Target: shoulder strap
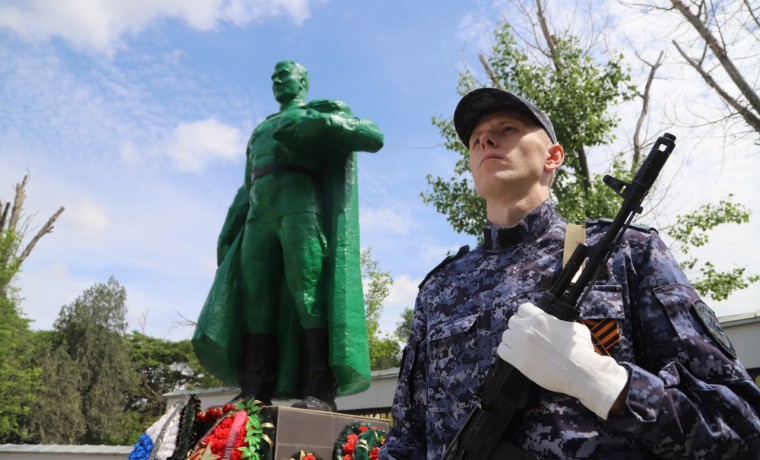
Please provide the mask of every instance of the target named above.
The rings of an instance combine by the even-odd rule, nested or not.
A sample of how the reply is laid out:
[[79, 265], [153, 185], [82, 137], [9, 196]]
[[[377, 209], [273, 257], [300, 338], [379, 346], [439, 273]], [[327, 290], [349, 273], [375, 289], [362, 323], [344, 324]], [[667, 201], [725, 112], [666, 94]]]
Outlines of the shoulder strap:
[[[585, 224], [578, 224], [568, 223], [565, 235], [562, 266], [564, 267], [571, 256], [577, 245], [585, 243], [586, 239], [586, 229]], [[580, 269], [573, 278], [572, 282], [575, 282], [580, 274]], [[582, 267], [586, 265], [584, 261]]]
[[578, 244], [585, 243], [586, 239], [585, 228], [585, 224], [578, 224], [568, 223], [565, 235], [562, 266], [564, 267]]
[[[590, 330], [592, 335], [595, 351], [602, 356], [610, 356], [609, 350], [620, 340], [618, 328], [614, 319], [604, 319], [596, 320], [582, 319], [581, 322], [585, 324]], [[586, 242], [585, 225], [581, 225], [568, 223], [564, 241], [563, 256], [563, 267], [565, 266], [569, 258], [577, 245]]]

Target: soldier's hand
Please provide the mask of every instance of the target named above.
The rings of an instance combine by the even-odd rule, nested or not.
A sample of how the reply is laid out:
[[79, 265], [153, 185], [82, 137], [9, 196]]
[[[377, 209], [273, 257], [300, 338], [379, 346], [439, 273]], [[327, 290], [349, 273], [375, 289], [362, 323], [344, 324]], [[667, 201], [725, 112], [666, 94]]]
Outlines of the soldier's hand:
[[584, 405], [603, 419], [607, 419], [611, 408], [626, 386], [628, 379], [628, 371], [611, 357], [598, 355], [594, 350], [589, 329], [581, 323], [564, 321], [548, 314], [531, 303], [527, 303], [520, 306], [515, 314], [509, 321], [507, 330], [503, 333], [502, 341], [497, 350], [499, 356], [512, 365], [535, 383], [548, 390], [563, 393], [577, 398]]

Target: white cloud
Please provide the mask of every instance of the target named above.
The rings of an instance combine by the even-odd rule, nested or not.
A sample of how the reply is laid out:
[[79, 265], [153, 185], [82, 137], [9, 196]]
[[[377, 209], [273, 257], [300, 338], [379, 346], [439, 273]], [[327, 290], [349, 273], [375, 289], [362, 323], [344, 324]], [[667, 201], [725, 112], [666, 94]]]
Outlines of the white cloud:
[[459, 248], [458, 246], [447, 246], [423, 244], [421, 248], [421, 254], [422, 260], [432, 268], [443, 260], [447, 256], [450, 254], [455, 254]]
[[215, 29], [220, 23], [229, 22], [239, 26], [257, 20], [282, 15], [289, 16], [293, 22], [299, 25], [310, 16], [309, 0], [106, 0], [70, 0], [62, 1], [28, 0], [24, 1], [12, 1], [0, 6], [0, 28], [10, 29], [25, 39], [46, 40], [55, 37], [61, 38], [77, 48], [92, 50], [110, 55], [122, 46], [122, 37], [127, 34], [136, 34], [153, 22], [163, 18], [176, 18], [199, 30]]
[[394, 282], [386, 302], [388, 306], [404, 309], [405, 308], [413, 307], [418, 290], [418, 286], [422, 279], [414, 279], [407, 275], [401, 275], [394, 278]]
[[220, 15], [224, 20], [227, 20], [237, 25], [243, 25], [250, 21], [262, 18], [284, 14], [288, 15], [296, 24], [300, 24], [310, 16], [309, 0], [230, 0], [224, 5]]
[[419, 283], [423, 280], [420, 278], [412, 278], [407, 275], [394, 276], [394, 282], [388, 297], [384, 303], [384, 307], [380, 322], [380, 329], [386, 333], [392, 333], [396, 328], [398, 322], [400, 321], [402, 312], [406, 309], [414, 307]]
[[81, 197], [78, 202], [70, 206], [66, 206], [66, 210], [63, 215], [64, 220], [70, 222], [78, 233], [88, 239], [97, 239], [102, 237], [111, 224], [111, 220], [103, 207], [86, 197]]
[[491, 38], [495, 23], [493, 18], [480, 16], [472, 13], [467, 13], [461, 20], [456, 29], [456, 35], [464, 44], [464, 48], [471, 48], [480, 53], [488, 53], [492, 46]]
[[375, 208], [364, 208], [360, 210], [360, 227], [365, 228], [371, 228], [375, 234], [384, 234], [391, 233], [399, 235], [407, 235], [414, 225], [414, 222], [409, 218], [400, 214], [393, 209], [387, 208], [373, 209]]
[[173, 159], [177, 167], [183, 171], [200, 171], [208, 163], [216, 160], [231, 161], [243, 154], [245, 142], [242, 133], [239, 129], [220, 122], [214, 118], [179, 124], [169, 138], [166, 148], [166, 154]]
[[119, 148], [120, 157], [126, 164], [133, 165], [138, 165], [142, 164], [142, 157], [137, 146], [135, 146], [133, 142], [129, 141], [123, 141]]

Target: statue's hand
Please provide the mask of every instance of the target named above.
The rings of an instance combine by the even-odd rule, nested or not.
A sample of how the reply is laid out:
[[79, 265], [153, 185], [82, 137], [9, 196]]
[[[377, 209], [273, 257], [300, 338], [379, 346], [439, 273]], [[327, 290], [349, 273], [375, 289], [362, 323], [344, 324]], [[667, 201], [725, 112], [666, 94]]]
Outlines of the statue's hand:
[[274, 139], [287, 145], [299, 145], [305, 142], [309, 142], [321, 137], [329, 134], [332, 123], [330, 115], [317, 112], [310, 112], [305, 115], [295, 118], [284, 120], [279, 125], [273, 135]]

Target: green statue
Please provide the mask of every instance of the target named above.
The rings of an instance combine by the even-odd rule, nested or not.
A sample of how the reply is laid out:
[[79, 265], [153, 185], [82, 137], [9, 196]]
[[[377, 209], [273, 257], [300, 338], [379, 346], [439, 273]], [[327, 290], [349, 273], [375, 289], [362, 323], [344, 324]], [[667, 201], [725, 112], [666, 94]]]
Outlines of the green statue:
[[302, 399], [293, 406], [334, 412], [336, 395], [356, 394], [369, 386], [370, 373], [359, 258], [358, 208], [355, 151], [377, 152], [383, 145], [383, 135], [373, 122], [355, 117], [345, 103], [333, 100], [306, 101], [309, 79], [305, 68], [298, 63], [287, 61], [276, 64], [272, 77], [273, 93], [281, 108], [255, 128], [248, 143], [244, 183], [230, 206], [217, 245], [218, 271], [202, 311], [192, 341], [197, 355], [204, 367], [224, 381], [239, 384], [242, 398], [256, 398], [268, 404], [273, 396]]

